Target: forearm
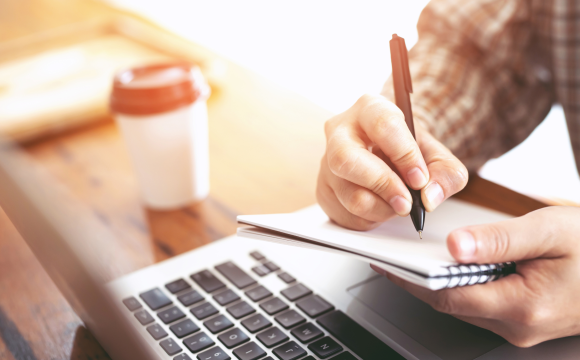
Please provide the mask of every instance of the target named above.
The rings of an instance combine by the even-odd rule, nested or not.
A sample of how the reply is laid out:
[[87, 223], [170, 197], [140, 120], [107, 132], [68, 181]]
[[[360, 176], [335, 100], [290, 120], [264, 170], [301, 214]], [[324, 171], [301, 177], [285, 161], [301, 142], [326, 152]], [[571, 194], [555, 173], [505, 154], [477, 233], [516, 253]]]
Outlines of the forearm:
[[[433, 0], [422, 13], [418, 24], [419, 40], [409, 53], [410, 67], [414, 90], [412, 101], [415, 120], [446, 146], [471, 170], [476, 170], [489, 159], [501, 155], [525, 139], [549, 111], [553, 99], [548, 86], [528, 76], [532, 72], [527, 67], [526, 48], [529, 37], [524, 30], [527, 16], [525, 3], [517, 0], [507, 1], [481, 1]], [[390, 99], [394, 99], [391, 78], [385, 84], [382, 94]]]

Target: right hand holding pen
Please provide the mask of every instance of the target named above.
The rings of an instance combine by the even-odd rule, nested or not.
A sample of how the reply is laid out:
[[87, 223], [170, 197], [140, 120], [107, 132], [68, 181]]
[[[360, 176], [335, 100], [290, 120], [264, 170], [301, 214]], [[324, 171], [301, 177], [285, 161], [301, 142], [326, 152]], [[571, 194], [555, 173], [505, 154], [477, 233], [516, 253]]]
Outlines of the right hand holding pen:
[[396, 215], [407, 216], [411, 208], [412, 198], [405, 184], [414, 189], [421, 190], [422, 201], [427, 211], [432, 211], [448, 197], [463, 189], [468, 179], [468, 174], [464, 165], [443, 145], [416, 123], [415, 128], [417, 143], [413, 138], [407, 126], [402, 112], [392, 103], [382, 96], [364, 95], [347, 111], [328, 120], [324, 126], [327, 140], [326, 153], [322, 158], [317, 187], [317, 198], [320, 205], [332, 220], [345, 227], [357, 230], [369, 230]]

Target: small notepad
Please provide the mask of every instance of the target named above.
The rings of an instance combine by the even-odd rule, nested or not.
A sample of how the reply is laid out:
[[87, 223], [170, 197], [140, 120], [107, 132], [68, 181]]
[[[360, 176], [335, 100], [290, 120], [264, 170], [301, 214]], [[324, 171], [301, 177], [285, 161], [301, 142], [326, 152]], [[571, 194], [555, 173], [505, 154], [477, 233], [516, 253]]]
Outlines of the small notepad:
[[376, 229], [364, 232], [349, 230], [332, 223], [318, 204], [294, 213], [284, 214], [254, 215], [238, 216], [238, 222], [253, 226], [238, 228], [238, 235], [263, 240], [326, 251], [336, 252], [370, 262], [408, 281], [433, 290], [484, 283], [515, 272], [515, 263], [511, 262], [497, 264], [475, 265], [458, 264], [447, 251], [446, 238], [450, 231], [463, 226], [494, 222], [509, 219], [510, 216], [458, 200], [450, 199], [441, 205], [436, 211], [427, 214], [423, 238], [420, 239], [409, 218], [396, 218], [384, 223]]

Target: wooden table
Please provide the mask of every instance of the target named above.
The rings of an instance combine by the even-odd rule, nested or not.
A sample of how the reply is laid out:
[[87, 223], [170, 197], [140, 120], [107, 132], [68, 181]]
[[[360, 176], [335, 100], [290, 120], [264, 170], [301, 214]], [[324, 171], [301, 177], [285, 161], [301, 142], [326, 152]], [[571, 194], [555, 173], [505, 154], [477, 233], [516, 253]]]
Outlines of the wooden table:
[[[24, 148], [37, 162], [70, 190], [76, 198], [117, 235], [118, 249], [130, 271], [161, 261], [235, 232], [235, 215], [244, 214], [294, 211], [315, 202], [315, 183], [320, 159], [324, 150], [323, 122], [331, 115], [301, 97], [229, 62], [228, 71], [223, 85], [215, 89], [208, 103], [210, 127], [211, 196], [203, 203], [175, 211], [164, 212], [147, 210], [141, 206], [136, 182], [118, 129], [110, 119], [101, 124], [28, 144]], [[107, 355], [86, 329], [56, 288], [5, 215], [0, 210], [0, 359], [108, 359]], [[76, 20], [115, 11], [99, 3], [88, 1], [4, 0], [0, 6], [0, 42]], [[468, 186], [458, 197], [516, 215], [545, 206], [539, 202], [473, 176]], [[110, 278], [124, 274], [112, 272]]]

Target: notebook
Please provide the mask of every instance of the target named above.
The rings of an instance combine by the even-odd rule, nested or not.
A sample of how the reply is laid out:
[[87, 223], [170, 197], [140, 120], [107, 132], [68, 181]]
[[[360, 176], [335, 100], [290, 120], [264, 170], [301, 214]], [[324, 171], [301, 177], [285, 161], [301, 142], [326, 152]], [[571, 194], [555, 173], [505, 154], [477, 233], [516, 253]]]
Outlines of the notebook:
[[482, 265], [470, 264], [458, 264], [447, 251], [446, 238], [450, 231], [463, 226], [508, 220], [510, 216], [459, 200], [451, 199], [439, 206], [437, 210], [427, 214], [422, 240], [418, 236], [409, 217], [398, 217], [384, 223], [376, 229], [364, 232], [349, 230], [333, 223], [319, 206], [315, 205], [294, 213], [238, 216], [238, 223], [252, 226], [237, 228], [239, 236], [342, 254], [360, 259], [376, 265], [410, 282], [433, 290], [485, 283], [515, 272], [515, 262]]

